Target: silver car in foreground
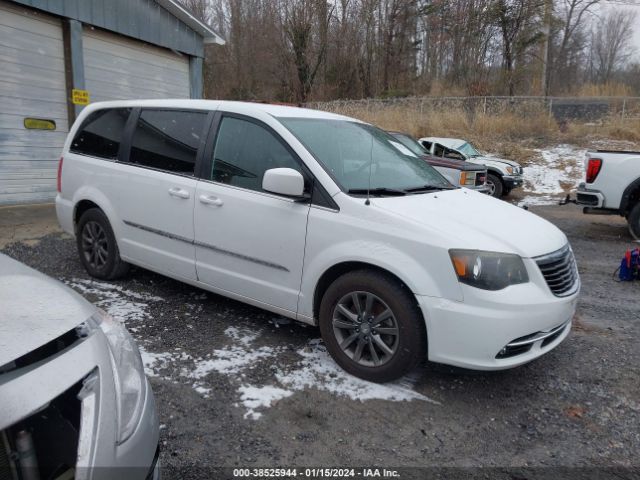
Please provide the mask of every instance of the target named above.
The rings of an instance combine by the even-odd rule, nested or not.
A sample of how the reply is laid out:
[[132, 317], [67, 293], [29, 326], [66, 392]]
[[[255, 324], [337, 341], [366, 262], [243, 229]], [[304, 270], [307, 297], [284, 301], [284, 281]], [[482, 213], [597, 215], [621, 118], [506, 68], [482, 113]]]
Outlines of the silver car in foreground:
[[123, 326], [65, 286], [0, 253], [0, 479], [88, 478], [159, 478], [158, 451], [159, 430], [153, 394], [144, 373], [139, 351], [133, 339]]

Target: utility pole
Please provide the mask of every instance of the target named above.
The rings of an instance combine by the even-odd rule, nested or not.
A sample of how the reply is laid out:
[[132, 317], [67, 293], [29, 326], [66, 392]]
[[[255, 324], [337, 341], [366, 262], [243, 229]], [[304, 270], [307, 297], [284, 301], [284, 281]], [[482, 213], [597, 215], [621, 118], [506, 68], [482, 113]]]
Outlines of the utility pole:
[[548, 70], [549, 56], [551, 44], [550, 38], [551, 36], [551, 26], [553, 11], [553, 0], [545, 0], [544, 11], [544, 24], [543, 28], [544, 38], [541, 55], [542, 60], [541, 79], [541, 91], [542, 95], [547, 96], [549, 91], [548, 78], [549, 77]]

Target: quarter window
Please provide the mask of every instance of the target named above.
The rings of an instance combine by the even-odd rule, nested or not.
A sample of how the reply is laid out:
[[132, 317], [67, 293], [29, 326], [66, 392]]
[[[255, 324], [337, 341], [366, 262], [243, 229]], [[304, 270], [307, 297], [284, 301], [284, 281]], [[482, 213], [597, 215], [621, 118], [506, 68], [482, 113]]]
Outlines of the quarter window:
[[207, 114], [203, 112], [162, 110], [143, 110], [138, 120], [132, 141], [129, 163], [161, 170], [189, 175], [194, 175], [197, 153], [202, 140]]
[[266, 129], [252, 122], [232, 117], [223, 117], [218, 133], [214, 153], [214, 157], [209, 178], [214, 181], [257, 191], [263, 191], [262, 182], [265, 171], [274, 168], [292, 168], [302, 173], [301, 167], [293, 156], [278, 139], [275, 135]]
[[125, 125], [129, 117], [130, 109], [126, 108], [121, 108], [117, 109], [109, 109], [99, 110], [89, 115], [74, 138], [70, 148], [70, 152], [74, 153], [92, 156], [107, 159], [116, 159], [117, 157]]

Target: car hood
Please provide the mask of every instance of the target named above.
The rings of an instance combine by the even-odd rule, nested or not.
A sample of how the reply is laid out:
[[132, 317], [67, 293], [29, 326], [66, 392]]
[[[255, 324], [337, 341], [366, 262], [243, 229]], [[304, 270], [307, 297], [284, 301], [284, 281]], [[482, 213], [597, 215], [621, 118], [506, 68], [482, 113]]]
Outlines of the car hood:
[[535, 257], [553, 252], [563, 247], [568, 241], [564, 233], [551, 223], [532, 213], [508, 203], [465, 188], [434, 193], [382, 198], [375, 199], [375, 206], [404, 219], [423, 225], [432, 233], [437, 235], [446, 248], [461, 248], [509, 253], [515, 253], [525, 258]]
[[471, 161], [465, 161], [461, 160], [430, 156], [431, 155], [423, 155], [422, 158], [433, 167], [441, 167], [454, 169], [464, 171], [469, 171], [486, 170], [486, 167], [482, 165], [472, 163]]
[[59, 337], [79, 325], [95, 312], [95, 307], [73, 291], [62, 284], [0, 253], [0, 367]]
[[493, 162], [506, 164], [513, 167], [520, 167], [520, 164], [516, 162], [511, 160], [494, 157], [488, 156], [480, 156], [478, 157], [473, 157], [469, 158], [469, 162]]

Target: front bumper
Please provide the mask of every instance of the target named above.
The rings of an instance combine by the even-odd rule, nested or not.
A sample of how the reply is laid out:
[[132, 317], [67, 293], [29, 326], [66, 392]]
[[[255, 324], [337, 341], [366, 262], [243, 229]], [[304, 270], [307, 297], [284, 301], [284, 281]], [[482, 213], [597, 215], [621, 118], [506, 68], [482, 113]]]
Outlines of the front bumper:
[[524, 181], [524, 177], [521, 175], [513, 175], [511, 176], [507, 175], [502, 177], [503, 182], [506, 188], [510, 190], [516, 188], [520, 187], [523, 185]]
[[[577, 302], [578, 292], [568, 297], [557, 297], [552, 294], [535, 262], [530, 259], [525, 259], [530, 278], [530, 283], [512, 286], [500, 291], [485, 291], [461, 284], [465, 301], [460, 302], [439, 298], [417, 296], [427, 324], [429, 361], [476, 370], [498, 370], [512, 368], [529, 362], [548, 352], [560, 344], [569, 333]], [[504, 349], [514, 343], [526, 343], [533, 339], [526, 348], [515, 354], [510, 349], [504, 357]], [[552, 335], [545, 336], [550, 331]]]
[[75, 479], [107, 479], [116, 476], [114, 468], [118, 468], [117, 475], [129, 479], [146, 479], [152, 467], [152, 478], [156, 478], [159, 466], [154, 461], [159, 439], [159, 430], [155, 402], [151, 387], [147, 385], [141, 417], [139, 423], [131, 437], [121, 444], [117, 445], [117, 401], [112, 367], [107, 343], [103, 335], [96, 331], [84, 339], [80, 339], [72, 346], [46, 360], [2, 375], [0, 379], [0, 431], [7, 429], [29, 417], [81, 381], [83, 385], [77, 397], [80, 404], [80, 422]]

